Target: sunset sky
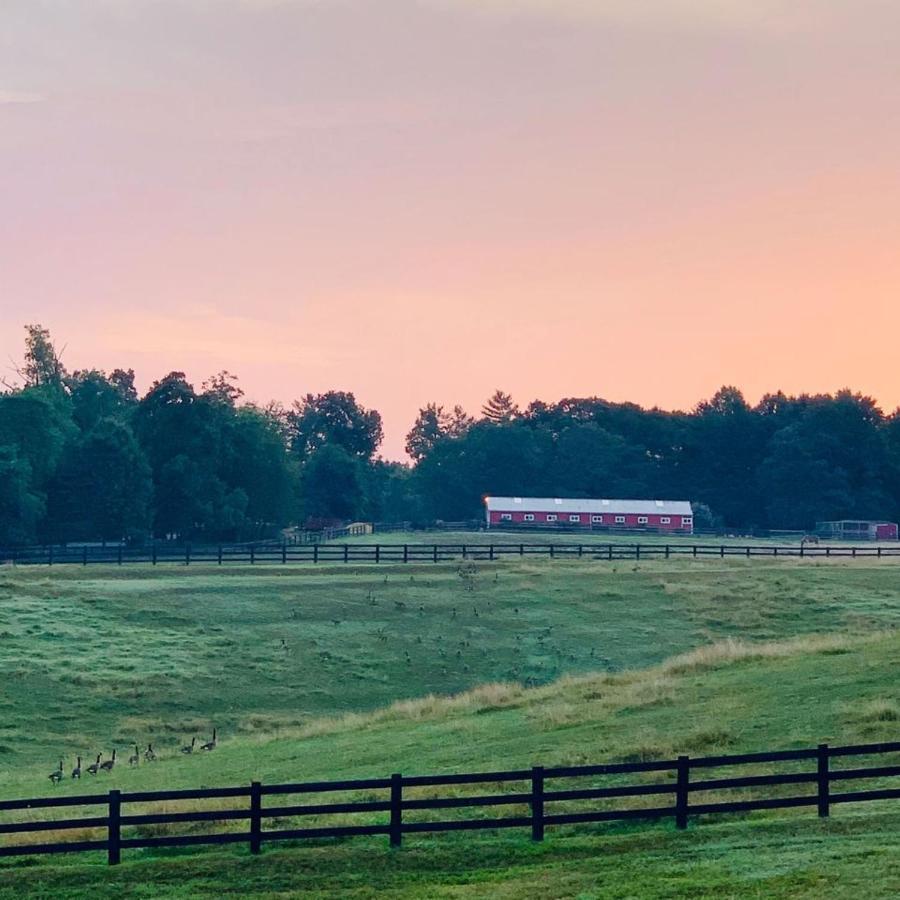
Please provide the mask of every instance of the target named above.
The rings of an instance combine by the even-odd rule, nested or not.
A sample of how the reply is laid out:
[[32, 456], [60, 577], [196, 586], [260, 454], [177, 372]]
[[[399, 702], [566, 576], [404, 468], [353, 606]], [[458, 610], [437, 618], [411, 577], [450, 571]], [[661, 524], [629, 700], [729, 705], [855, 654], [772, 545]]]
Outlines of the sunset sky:
[[888, 410], [900, 404], [900, 3], [894, 0], [161, 0], [2, 0], [0, 12], [0, 365], [21, 354], [25, 322], [49, 326], [71, 367], [135, 367], [141, 388], [175, 368], [197, 381], [225, 367], [238, 375], [249, 399], [289, 401], [311, 390], [349, 389], [386, 419], [385, 456], [397, 458], [418, 407], [430, 401], [476, 409], [499, 386], [521, 401], [587, 394], [672, 408], [689, 407], [724, 383], [738, 384], [754, 402], [766, 390], [823, 391], [848, 386], [875, 395]]

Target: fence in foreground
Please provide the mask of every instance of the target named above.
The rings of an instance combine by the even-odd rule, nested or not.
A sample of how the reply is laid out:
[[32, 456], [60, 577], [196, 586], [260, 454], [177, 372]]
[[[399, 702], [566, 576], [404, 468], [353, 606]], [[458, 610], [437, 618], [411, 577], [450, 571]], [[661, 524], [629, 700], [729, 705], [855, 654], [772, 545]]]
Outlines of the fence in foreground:
[[865, 558], [900, 557], [900, 546], [760, 545], [713, 544], [607, 543], [523, 543], [392, 544], [366, 543], [271, 544], [267, 545], [129, 548], [124, 546], [104, 547], [47, 547], [0, 550], [0, 563], [23, 565], [156, 564], [173, 563], [251, 564], [276, 563], [436, 563], [461, 559], [494, 560], [511, 557], [546, 557], [558, 559], [641, 560], [682, 558], [739, 557], [756, 560], [791, 557], [806, 558]]
[[[0, 832], [7, 842], [0, 847], [0, 857], [65, 852], [106, 851], [111, 866], [120, 862], [123, 849], [243, 843], [258, 854], [264, 842], [373, 835], [388, 836], [390, 847], [400, 847], [405, 834], [516, 828], [529, 829], [533, 840], [542, 840], [547, 826], [627, 820], [674, 819], [677, 828], [686, 828], [689, 816], [815, 806], [819, 817], [828, 817], [833, 805], [900, 799], [900, 744], [896, 742], [747, 754], [583, 766], [535, 768], [500, 772], [415, 776], [393, 775], [388, 778], [267, 785], [256, 782], [243, 787], [145, 792], [110, 791], [106, 794], [54, 797], [0, 802], [0, 813], [92, 806], [97, 814], [85, 817], [2, 822]], [[241, 808], [169, 811], [173, 801], [246, 800]], [[73, 831], [74, 839], [68, 842], [10, 844], [8, 839], [48, 832]], [[161, 835], [168, 826], [209, 824], [221, 827], [240, 822], [243, 830]], [[747, 768], [770, 763], [810, 763], [810, 770], [745, 775]], [[288, 795], [327, 797], [346, 792], [356, 795], [342, 801], [287, 803], [280, 799]], [[493, 793], [440, 796], [440, 788], [493, 785]], [[862, 780], [878, 782], [864, 790], [834, 790], [834, 785], [853, 785]], [[637, 804], [598, 808], [596, 801], [613, 801], [636, 797]], [[846, 765], [859, 757], [878, 758], [879, 765]], [[641, 784], [621, 784], [621, 776], [641, 775]], [[510, 809], [510, 815], [476, 814], [503, 807]], [[709, 777], [712, 771], [737, 768], [725, 777]], [[733, 799], [733, 792], [750, 789], [758, 793]], [[340, 816], [340, 824], [324, 825], [321, 821]], [[777, 788], [758, 797], [759, 788]], [[600, 779], [610, 779], [615, 783], [597, 786]], [[795, 792], [795, 786], [808, 786], [807, 792]], [[373, 814], [380, 814], [381, 821], [372, 825]], [[447, 818], [454, 811], [464, 811], [462, 816]]]

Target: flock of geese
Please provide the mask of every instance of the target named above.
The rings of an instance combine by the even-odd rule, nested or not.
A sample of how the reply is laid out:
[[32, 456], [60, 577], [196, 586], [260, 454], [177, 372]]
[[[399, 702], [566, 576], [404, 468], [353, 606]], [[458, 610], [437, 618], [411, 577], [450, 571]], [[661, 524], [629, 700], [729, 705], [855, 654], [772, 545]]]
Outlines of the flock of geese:
[[[101, 772], [111, 773], [116, 765], [117, 752], [114, 747], [110, 759], [103, 760], [103, 754], [98, 754], [94, 763], [82, 768], [82, 757], [78, 756], [76, 760], [76, 764], [71, 773], [71, 779], [79, 780], [83, 773], [94, 776]], [[211, 739], [197, 747], [197, 738], [193, 737], [190, 744], [181, 747], [180, 752], [187, 755], [192, 754], [197, 750], [209, 752], [217, 748], [217, 729], [214, 727]], [[129, 766], [135, 767], [140, 764], [142, 755], [144, 761], [148, 763], [155, 762], [158, 758], [153, 748], [152, 743], [148, 743], [146, 750], [141, 754], [138, 745], [134, 744], [134, 752], [129, 758]], [[54, 785], [59, 784], [65, 776], [64, 771], [64, 763], [61, 758], [58, 768], [52, 772], [48, 777]]]

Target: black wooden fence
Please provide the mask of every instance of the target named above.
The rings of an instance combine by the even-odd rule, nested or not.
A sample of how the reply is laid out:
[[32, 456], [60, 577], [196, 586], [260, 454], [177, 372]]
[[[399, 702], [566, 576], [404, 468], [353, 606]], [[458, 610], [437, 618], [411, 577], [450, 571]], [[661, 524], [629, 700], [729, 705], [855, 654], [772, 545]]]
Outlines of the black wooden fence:
[[123, 546], [42, 547], [0, 550], [0, 562], [20, 565], [97, 564], [126, 564], [201, 563], [222, 565], [229, 563], [253, 564], [274, 563], [436, 563], [461, 559], [494, 560], [511, 557], [546, 557], [560, 559], [628, 560], [633, 561], [681, 558], [740, 557], [753, 560], [791, 557], [806, 558], [865, 558], [900, 557], [900, 546], [765, 545], [662, 543], [523, 543], [411, 543], [407, 544], [349, 543], [299, 545], [290, 543], [258, 545], [130, 548]]
[[[900, 742], [896, 742], [747, 754], [583, 766], [545, 767], [499, 772], [414, 776], [395, 774], [387, 778], [236, 787], [127, 793], [115, 788], [106, 794], [54, 797], [0, 802], [0, 812], [99, 806], [99, 814], [87, 817], [2, 822], [0, 835], [16, 836], [79, 830], [72, 841], [5, 844], [0, 847], [0, 857], [84, 851], [106, 851], [110, 865], [119, 863], [124, 849], [242, 843], [258, 854], [264, 842], [373, 835], [387, 836], [391, 847], [400, 847], [404, 834], [510, 828], [529, 829], [533, 840], [542, 840], [547, 826], [617, 821], [674, 819], [677, 828], [687, 828], [688, 816], [815, 806], [820, 817], [829, 816], [832, 805], [899, 799]], [[248, 802], [240, 808], [154, 812], [153, 804], [237, 798]], [[177, 834], [158, 833], [168, 826], [204, 823], [226, 826], [233, 822], [246, 822], [246, 830]], [[332, 795], [343, 791], [367, 798], [268, 806], [264, 799], [289, 796]], [[761, 764], [811, 762], [811, 770], [746, 775], [747, 769]], [[495, 793], [433, 796], [437, 787], [494, 785]], [[639, 805], [572, 808], [577, 802], [614, 800], [637, 797]], [[835, 766], [834, 761], [891, 756], [879, 765]], [[834, 791], [834, 784], [876, 780], [865, 790]], [[510, 816], [477, 815], [473, 811], [512, 806]], [[642, 784], [622, 784], [620, 776], [642, 775]], [[727, 777], [709, 778], [707, 772], [724, 768], [733, 769]], [[736, 799], [720, 799], [748, 789], [756, 793]], [[470, 810], [463, 818], [447, 818], [450, 810]], [[342, 824], [323, 825], [321, 819], [342, 816]], [[305, 816], [315, 818], [314, 824], [299, 828]], [[807, 793], [793, 791], [799, 784], [812, 788]], [[779, 788], [760, 797], [759, 788]], [[611, 779], [613, 784], [596, 785], [599, 779]], [[373, 814], [381, 814], [381, 821], [372, 823]], [[427, 818], [429, 812], [443, 817]]]

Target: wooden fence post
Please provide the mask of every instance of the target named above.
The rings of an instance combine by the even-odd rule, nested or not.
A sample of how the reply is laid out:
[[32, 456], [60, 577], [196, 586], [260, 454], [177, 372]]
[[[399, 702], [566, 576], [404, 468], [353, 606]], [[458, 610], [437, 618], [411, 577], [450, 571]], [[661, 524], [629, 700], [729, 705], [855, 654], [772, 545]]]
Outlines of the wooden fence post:
[[[48, 566], [53, 566], [53, 546], [54, 545], [50, 544], [48, 550]], [[855, 550], [854, 553], [855, 556]]]
[[219, 544], [217, 554], [217, 564], [221, 567], [223, 560], [223, 548], [221, 544]]
[[313, 547], [313, 562], [318, 564], [318, 556], [319, 544], [314, 542]]
[[544, 767], [535, 765], [532, 769], [532, 797], [531, 801], [532, 821], [532, 841], [543, 841], [544, 837]]
[[190, 545], [188, 542], [185, 546], [185, 564], [186, 566], [190, 564]]
[[118, 548], [118, 553], [117, 562], [120, 567], [123, 562], [123, 549], [121, 543]]
[[287, 542], [283, 540], [282, 549], [282, 563], [283, 565], [287, 563]]
[[376, 563], [380, 563], [380, 544], [376, 544], [375, 547], [375, 561]]
[[434, 543], [433, 548], [433, 562], [436, 563], [438, 562], [438, 545]]
[[250, 547], [250, 563], [251, 565], [255, 564], [255, 548], [252, 544]]
[[554, 557], [554, 545], [551, 543], [549, 546], [549, 555], [552, 560]]
[[402, 842], [402, 774], [396, 773], [391, 776], [390, 797], [390, 830], [389, 834], [390, 844], [391, 848], [397, 848], [401, 846]]
[[829, 763], [829, 749], [827, 744], [819, 744], [817, 750], [818, 817], [823, 818], [828, 817], [830, 813], [830, 786]]
[[670, 547], [667, 543], [665, 546], [665, 558], [668, 559], [670, 558]]
[[640, 561], [641, 555], [640, 557], [641, 551], [641, 546], [639, 543], [635, 545], [635, 557], [636, 561]]
[[250, 791], [250, 850], [251, 854], [260, 854], [262, 838], [262, 825], [261, 808], [262, 804], [261, 783], [256, 781], [252, 781]]
[[151, 549], [151, 558], [152, 564], [154, 567], [157, 563], [157, 548], [155, 543], [153, 543]]
[[676, 828], [681, 829], [687, 829], [689, 794], [689, 757], [685, 755], [678, 756], [677, 768], [676, 811]]
[[462, 556], [463, 560], [466, 560], [467, 556], [467, 548], [465, 543], [463, 544], [462, 545]]
[[88, 551], [87, 546], [84, 546], [83, 551], [83, 564], [85, 567], [88, 563]]
[[349, 559], [349, 544], [345, 543], [343, 549], [343, 561], [346, 565]]
[[520, 557], [524, 557], [524, 543], [520, 543], [519, 548], [519, 553]]
[[403, 561], [404, 563], [408, 563], [408, 549], [409, 549], [407, 544], [403, 544]]
[[608, 560], [612, 562], [613, 556], [613, 545], [609, 543], [608, 548]]
[[121, 799], [119, 790], [114, 789], [109, 791], [108, 804], [108, 833], [107, 844], [109, 865], [119, 865], [121, 857]]
[[494, 560], [494, 546], [492, 542], [489, 546], [489, 560], [492, 561]]

